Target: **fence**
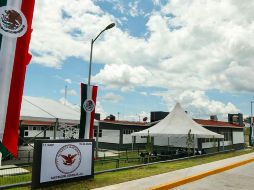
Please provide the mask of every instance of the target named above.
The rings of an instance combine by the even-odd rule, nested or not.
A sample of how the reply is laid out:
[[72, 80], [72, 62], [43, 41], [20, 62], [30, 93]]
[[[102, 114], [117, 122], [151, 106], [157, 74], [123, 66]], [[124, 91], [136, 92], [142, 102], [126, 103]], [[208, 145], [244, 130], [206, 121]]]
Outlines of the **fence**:
[[[104, 158], [96, 160], [95, 161], [95, 175], [103, 173], [108, 172], [123, 170], [135, 168], [150, 165], [159, 163], [170, 162], [192, 158], [200, 157], [205, 156], [217, 154], [223, 152], [211, 153], [213, 154], [199, 155], [195, 155], [190, 157], [186, 157], [168, 160], [159, 161], [155, 159], [153, 160], [149, 160], [152, 162], [148, 163], [144, 163], [144, 161], [141, 157], [135, 156], [138, 152], [132, 152], [128, 151], [124, 153], [123, 152], [122, 156], [127, 153], [130, 157], [121, 157], [121, 154], [119, 157], [115, 158]], [[29, 186], [31, 183], [31, 177], [32, 177], [31, 173], [32, 169], [31, 164], [18, 164], [17, 166], [13, 165], [8, 168], [0, 168], [0, 189], [4, 189], [12, 187]], [[227, 152], [231, 152], [229, 151], [225, 151], [222, 153]]]
[[0, 167], [0, 189], [6, 188], [9, 187], [19, 186], [22, 184], [30, 184], [31, 180], [31, 169], [32, 169], [31, 165], [18, 165], [20, 166], [12, 165], [8, 165], [8, 167], [4, 166]]

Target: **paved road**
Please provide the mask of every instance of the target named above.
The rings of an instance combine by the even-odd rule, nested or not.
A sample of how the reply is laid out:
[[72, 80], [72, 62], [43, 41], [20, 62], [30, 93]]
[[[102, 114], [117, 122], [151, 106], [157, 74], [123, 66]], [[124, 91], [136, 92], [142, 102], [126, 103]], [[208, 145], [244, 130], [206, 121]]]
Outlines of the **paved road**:
[[175, 190], [215, 190], [213, 189], [222, 190], [253, 190], [254, 188], [254, 162], [247, 164], [218, 174], [210, 176], [200, 180], [183, 185], [176, 188], [173, 189]]
[[[234, 163], [248, 159], [254, 157], [254, 153], [249, 153], [251, 154], [247, 154], [222, 160], [205, 164], [200, 165], [171, 172], [148, 177], [136, 180], [134, 180], [118, 184], [108, 186], [100, 188], [95, 189], [98, 190], [132, 190], [132, 189], [139, 190], [145, 190], [158, 185], [172, 181], [180, 180], [180, 179], [195, 175], [212, 170], [218, 168]], [[185, 189], [195, 190], [195, 188], [187, 188]], [[218, 188], [216, 189], [220, 190], [224, 189]], [[204, 187], [203, 190], [207, 190]], [[254, 189], [254, 185], [253, 188], [251, 189]], [[244, 189], [239, 189], [242, 190]]]

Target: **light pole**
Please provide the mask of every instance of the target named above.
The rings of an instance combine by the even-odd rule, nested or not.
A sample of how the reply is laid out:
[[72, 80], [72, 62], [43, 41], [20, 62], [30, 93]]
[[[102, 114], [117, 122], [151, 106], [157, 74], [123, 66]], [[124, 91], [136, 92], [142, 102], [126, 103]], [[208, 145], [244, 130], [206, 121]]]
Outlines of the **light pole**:
[[250, 146], [253, 146], [253, 135], [252, 137], [253, 131], [253, 111], [252, 107], [253, 109], [252, 105], [254, 102], [254, 101], [251, 101], [251, 109], [250, 124], [250, 134], [249, 138], [250, 142]]
[[110, 24], [98, 34], [95, 38], [96, 39], [92, 39], [91, 41], [91, 45], [90, 58], [89, 68], [88, 81], [88, 86], [90, 86], [91, 74], [92, 57], [93, 47], [93, 45], [97, 38], [105, 31], [114, 27], [115, 25], [115, 23], [112, 23]]
[[[88, 82], [88, 86], [90, 86], [91, 77], [91, 73], [92, 57], [93, 49], [93, 45], [97, 38], [105, 31], [114, 27], [115, 25], [115, 23], [112, 23], [110, 24], [98, 34], [95, 38], [91, 40], [91, 45], [90, 58], [89, 67]], [[99, 130], [99, 124], [98, 122], [96, 137], [96, 157], [98, 157], [98, 146]]]

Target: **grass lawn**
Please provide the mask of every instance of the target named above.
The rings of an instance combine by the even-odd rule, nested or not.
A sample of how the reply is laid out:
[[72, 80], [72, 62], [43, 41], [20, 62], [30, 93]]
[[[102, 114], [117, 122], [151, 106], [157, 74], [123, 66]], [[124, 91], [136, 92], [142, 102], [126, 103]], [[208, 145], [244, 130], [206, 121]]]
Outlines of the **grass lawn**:
[[[95, 188], [123, 182], [137, 179], [154, 175], [168, 172], [176, 170], [190, 167], [211, 162], [240, 155], [252, 152], [254, 151], [253, 149], [247, 149], [233, 152], [208, 156], [206, 157], [194, 158], [166, 163], [161, 163], [148, 166], [145, 166], [138, 168], [126, 170], [106, 173], [95, 175], [93, 179], [77, 182], [61, 184], [47, 189], [57, 190], [64, 189], [69, 189], [73, 190], [80, 189], [91, 189]], [[30, 189], [30, 187], [20, 187], [16, 189]], [[131, 164], [134, 165], [136, 164]]]

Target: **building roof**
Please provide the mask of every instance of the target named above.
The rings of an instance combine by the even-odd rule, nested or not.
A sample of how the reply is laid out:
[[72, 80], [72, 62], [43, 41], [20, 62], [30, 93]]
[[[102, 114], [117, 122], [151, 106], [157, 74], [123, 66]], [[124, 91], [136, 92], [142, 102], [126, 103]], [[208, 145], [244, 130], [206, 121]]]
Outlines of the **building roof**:
[[55, 125], [55, 120], [54, 122], [42, 121], [27, 120], [21, 120], [21, 122], [22, 126], [27, 125], [37, 125], [41, 126], [40, 125], [46, 126], [50, 126], [53, 125], [51, 126]]
[[236, 124], [232, 124], [228, 122], [222, 121], [210, 120], [198, 119], [194, 119], [196, 122], [203, 126], [216, 127], [220, 127], [235, 128], [242, 128], [245, 126], [241, 126]]
[[100, 120], [100, 122], [107, 123], [109, 123], [121, 125], [131, 125], [142, 126], [146, 126], [149, 124], [146, 122], [136, 122], [132, 121], [134, 122], [130, 121], [115, 120]]

